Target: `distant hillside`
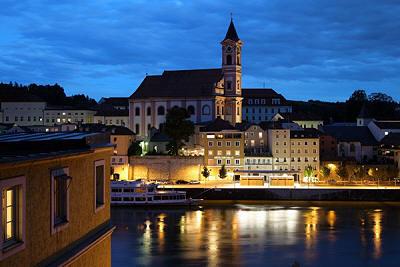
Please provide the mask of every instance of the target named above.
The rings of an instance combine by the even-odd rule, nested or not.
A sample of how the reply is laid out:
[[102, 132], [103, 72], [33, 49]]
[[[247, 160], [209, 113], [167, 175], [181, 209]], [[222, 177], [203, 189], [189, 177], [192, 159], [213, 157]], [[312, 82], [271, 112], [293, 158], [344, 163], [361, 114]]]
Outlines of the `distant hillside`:
[[21, 96], [22, 100], [26, 96], [34, 96], [46, 102], [50, 105], [65, 106], [69, 106], [79, 108], [93, 108], [97, 106], [97, 101], [83, 94], [79, 94], [70, 96], [66, 96], [64, 90], [61, 86], [57, 84], [51, 85], [39, 85], [33, 84], [27, 85], [22, 85], [15, 83], [7, 83], [0, 83], [0, 102], [2, 98], [3, 99], [15, 98], [17, 96]]
[[364, 90], [356, 90], [346, 102], [327, 102], [315, 100], [303, 101], [290, 101], [293, 107], [293, 112], [298, 112], [313, 117], [317, 116], [321, 118], [326, 122], [345, 122], [343, 121], [354, 122], [359, 114], [364, 105], [370, 117], [382, 120], [393, 120], [395, 119], [400, 120], [400, 103], [394, 101], [392, 97], [382, 93], [373, 93], [367, 96]]

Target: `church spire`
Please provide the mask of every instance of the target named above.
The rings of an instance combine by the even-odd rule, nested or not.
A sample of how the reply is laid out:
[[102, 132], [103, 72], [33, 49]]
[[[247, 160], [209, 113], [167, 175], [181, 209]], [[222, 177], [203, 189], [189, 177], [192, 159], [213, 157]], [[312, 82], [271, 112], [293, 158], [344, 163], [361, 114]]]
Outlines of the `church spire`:
[[240, 40], [240, 38], [239, 38], [234, 25], [232, 17], [231, 18], [231, 19], [229, 27], [225, 37], [223, 41], [228, 40], [228, 39], [236, 42]]

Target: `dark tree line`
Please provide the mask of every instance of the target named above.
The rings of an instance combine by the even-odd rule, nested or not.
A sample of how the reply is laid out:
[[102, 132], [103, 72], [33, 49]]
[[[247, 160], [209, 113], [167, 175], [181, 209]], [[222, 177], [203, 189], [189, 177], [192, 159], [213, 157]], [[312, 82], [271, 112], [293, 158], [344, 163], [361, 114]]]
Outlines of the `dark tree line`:
[[312, 100], [306, 102], [298, 101], [292, 101], [293, 108], [293, 112], [299, 112], [303, 114], [316, 115], [320, 116], [325, 122], [339, 122], [343, 121], [354, 122], [364, 105], [368, 114], [368, 115], [377, 119], [400, 119], [400, 103], [395, 101], [391, 96], [383, 93], [372, 93], [368, 96], [364, 90], [360, 89], [353, 92], [349, 99], [344, 102], [327, 102]]
[[22, 85], [17, 83], [13, 83], [0, 83], [0, 98], [6, 98], [17, 95], [33, 95], [40, 98], [45, 101], [50, 105], [70, 106], [74, 107], [85, 108], [92, 108], [97, 106], [97, 102], [93, 99], [87, 96], [88, 95], [79, 94], [68, 96], [65, 93], [64, 88], [57, 84], [51, 85], [36, 85], [38, 84]]

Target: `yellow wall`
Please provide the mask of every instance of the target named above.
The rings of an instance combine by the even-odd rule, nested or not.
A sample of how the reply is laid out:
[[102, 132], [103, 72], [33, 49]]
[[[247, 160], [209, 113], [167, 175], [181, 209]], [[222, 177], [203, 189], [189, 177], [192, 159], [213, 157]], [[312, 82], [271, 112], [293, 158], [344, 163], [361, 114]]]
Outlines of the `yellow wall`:
[[198, 180], [202, 178], [201, 174], [203, 163], [203, 157], [184, 157], [162, 156], [148, 156], [142, 157], [138, 156], [134, 156], [129, 158], [130, 166], [130, 179], [132, 180], [137, 179], [164, 180]]
[[[7, 258], [0, 262], [0, 266], [26, 266], [35, 265], [49, 257], [64, 248], [72, 242], [84, 236], [90, 231], [110, 219], [109, 199], [110, 193], [109, 178], [111, 148], [98, 149], [96, 152], [72, 156], [67, 156], [45, 160], [41, 160], [11, 164], [0, 164], [0, 179], [4, 179], [19, 176], [26, 176], [26, 245], [25, 249]], [[51, 170], [61, 167], [69, 167], [69, 174], [72, 178], [69, 190], [70, 207], [69, 208], [70, 216], [69, 225], [65, 228], [53, 235], [51, 233], [51, 219], [50, 214], [51, 200], [50, 195]], [[96, 213], [94, 211], [94, 161], [101, 159], [105, 159], [105, 172], [106, 176], [105, 191], [105, 207]], [[106, 257], [108, 261], [110, 257]]]

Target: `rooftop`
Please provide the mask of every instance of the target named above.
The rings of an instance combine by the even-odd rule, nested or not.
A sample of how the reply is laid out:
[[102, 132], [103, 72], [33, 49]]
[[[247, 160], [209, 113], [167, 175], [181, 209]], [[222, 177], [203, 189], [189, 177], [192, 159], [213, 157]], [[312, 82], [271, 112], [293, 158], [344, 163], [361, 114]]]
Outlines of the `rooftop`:
[[400, 121], [374, 121], [375, 124], [381, 129], [400, 129]]
[[132, 99], [139, 99], [155, 97], [181, 97], [185, 98], [194, 97], [200, 97], [202, 96], [207, 97], [214, 94], [214, 89], [223, 76], [222, 69], [218, 68], [219, 69], [208, 69], [186, 70], [164, 71], [162, 75], [158, 75], [146, 76], [135, 92], [129, 97]]
[[231, 125], [229, 121], [224, 120], [220, 118], [216, 118], [216, 119], [205, 124], [205, 126], [201, 127], [200, 130], [202, 132], [217, 132], [225, 130], [236, 130], [236, 128], [232, 125]]
[[55, 133], [17, 133], [0, 135], [0, 163], [23, 161], [27, 160], [45, 158], [74, 153], [80, 153], [91, 150], [98, 147], [105, 147], [110, 146], [109, 141], [109, 136], [104, 134], [98, 133], [66, 132], [59, 132]]
[[363, 145], [377, 145], [378, 143], [373, 136], [368, 127], [364, 126], [343, 126], [327, 125], [322, 127], [324, 132], [334, 137], [339, 141], [346, 142], [359, 142]]

